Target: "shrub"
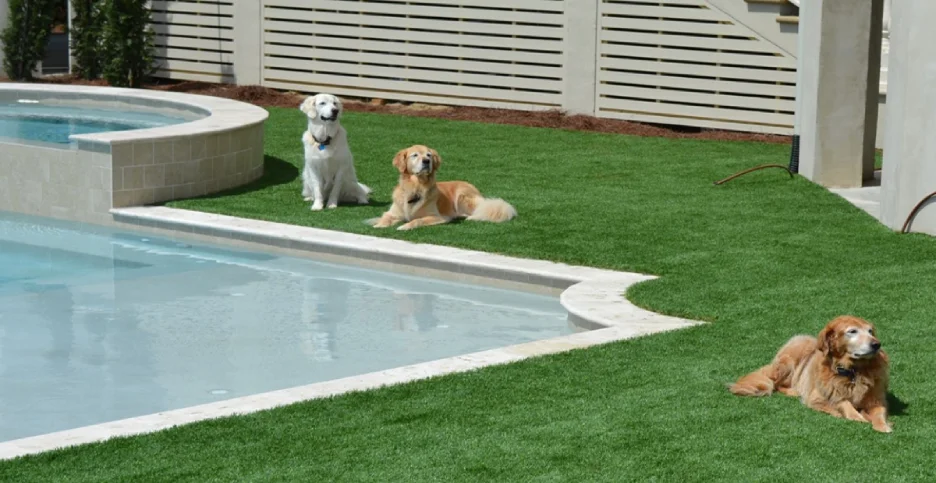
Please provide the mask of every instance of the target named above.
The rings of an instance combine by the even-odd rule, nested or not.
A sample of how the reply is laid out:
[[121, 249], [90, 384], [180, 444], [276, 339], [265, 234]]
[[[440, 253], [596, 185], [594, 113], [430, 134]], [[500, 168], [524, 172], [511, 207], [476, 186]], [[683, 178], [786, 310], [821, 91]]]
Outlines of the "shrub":
[[75, 61], [74, 72], [85, 79], [95, 79], [101, 76], [103, 70], [104, 58], [102, 50], [103, 17], [102, 2], [98, 0], [71, 0], [73, 15], [71, 33], [71, 51]]
[[125, 87], [140, 87], [146, 77], [153, 71], [154, 35], [150, 27], [151, 13], [146, 0], [104, 0], [103, 9], [104, 15], [103, 42], [106, 59], [103, 66], [103, 75], [110, 85]]
[[36, 65], [44, 57], [56, 10], [55, 0], [10, 0], [8, 25], [0, 35], [0, 40], [3, 44], [4, 56], [3, 68], [7, 76], [14, 80], [32, 80]]

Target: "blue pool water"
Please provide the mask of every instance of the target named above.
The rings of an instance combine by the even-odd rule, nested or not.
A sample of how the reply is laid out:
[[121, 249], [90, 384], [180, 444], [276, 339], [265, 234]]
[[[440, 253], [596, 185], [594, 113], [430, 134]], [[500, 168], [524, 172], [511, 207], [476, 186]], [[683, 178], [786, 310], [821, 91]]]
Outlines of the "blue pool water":
[[70, 135], [129, 130], [164, 126], [186, 122], [184, 118], [168, 116], [151, 112], [123, 111], [34, 104], [10, 103], [0, 103], [0, 138], [5, 138], [59, 144], [68, 144]]
[[99, 229], [0, 212], [0, 437], [2, 441], [355, 375], [571, 333], [565, 312], [555, 298], [316, 262], [310, 260], [187, 243], [124, 231]]

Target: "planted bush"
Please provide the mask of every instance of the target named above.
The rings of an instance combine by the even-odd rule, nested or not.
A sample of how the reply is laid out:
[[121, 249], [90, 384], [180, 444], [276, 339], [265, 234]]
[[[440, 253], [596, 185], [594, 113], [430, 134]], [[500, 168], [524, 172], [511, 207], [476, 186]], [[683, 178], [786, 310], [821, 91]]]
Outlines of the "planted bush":
[[45, 53], [56, 11], [56, 0], [9, 0], [9, 10], [8, 25], [0, 35], [0, 40], [3, 44], [4, 58], [3, 66], [6, 74], [10, 79], [20, 81], [32, 80], [38, 62], [42, 60]]
[[151, 20], [151, 13], [146, 0], [103, 0], [103, 42], [106, 59], [103, 66], [103, 75], [110, 85], [124, 87], [140, 87], [147, 76], [153, 71], [154, 35], [150, 26]]
[[71, 51], [75, 61], [74, 72], [81, 77], [87, 79], [96, 79], [102, 75], [104, 61], [102, 37], [104, 16], [102, 8], [103, 2], [99, 0], [71, 0], [72, 11], [73, 15], [71, 31]]

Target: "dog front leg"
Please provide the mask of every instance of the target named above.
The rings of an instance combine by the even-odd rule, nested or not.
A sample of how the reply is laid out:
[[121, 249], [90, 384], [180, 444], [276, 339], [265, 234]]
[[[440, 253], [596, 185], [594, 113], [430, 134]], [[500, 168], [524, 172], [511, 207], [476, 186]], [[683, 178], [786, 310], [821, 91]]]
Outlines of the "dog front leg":
[[889, 433], [893, 431], [887, 420], [887, 408], [883, 405], [876, 405], [863, 412], [866, 419], [871, 423], [874, 430], [885, 433]]
[[307, 177], [306, 182], [311, 196], [310, 200], [312, 201], [311, 210], [315, 211], [319, 211], [323, 209], [323, 201], [322, 184], [320, 179], [317, 174], [310, 172]]
[[341, 192], [343, 188], [343, 180], [346, 169], [339, 169], [335, 175], [328, 197], [327, 208], [332, 209], [337, 208]]
[[395, 203], [391, 208], [380, 217], [367, 220], [364, 222], [376, 228], [387, 228], [405, 219], [402, 212]]
[[814, 397], [806, 404], [811, 408], [831, 415], [837, 417], [860, 422], [868, 422], [849, 401], [843, 401], [834, 405], [828, 403], [818, 397]]
[[424, 226], [428, 226], [448, 223], [450, 220], [439, 215], [431, 215], [415, 219], [399, 227], [398, 230], [409, 230]]

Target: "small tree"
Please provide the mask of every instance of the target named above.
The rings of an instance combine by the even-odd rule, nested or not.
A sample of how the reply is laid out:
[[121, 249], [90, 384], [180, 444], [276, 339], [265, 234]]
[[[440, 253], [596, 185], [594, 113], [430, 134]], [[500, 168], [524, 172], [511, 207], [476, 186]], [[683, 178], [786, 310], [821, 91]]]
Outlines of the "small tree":
[[71, 0], [73, 15], [71, 33], [71, 50], [76, 63], [75, 70], [78, 75], [86, 79], [95, 79], [101, 76], [103, 70], [104, 58], [102, 50], [103, 17], [102, 2], [98, 0]]
[[106, 58], [103, 68], [104, 77], [111, 86], [132, 87], [141, 87], [145, 78], [152, 72], [154, 52], [154, 34], [150, 26], [151, 20], [151, 12], [147, 5], [147, 0], [104, 0], [104, 16], [103, 39]]
[[3, 66], [6, 73], [12, 80], [32, 80], [36, 65], [44, 56], [50, 35], [55, 14], [55, 0], [9, 0], [9, 24], [0, 35], [0, 40], [3, 44], [4, 56]]

